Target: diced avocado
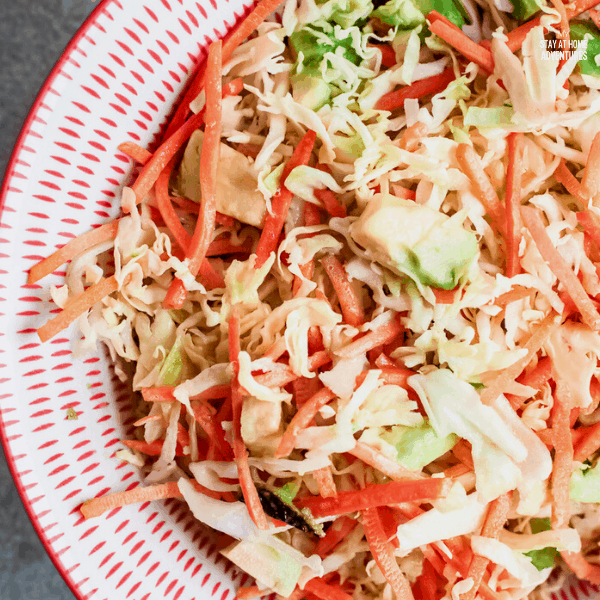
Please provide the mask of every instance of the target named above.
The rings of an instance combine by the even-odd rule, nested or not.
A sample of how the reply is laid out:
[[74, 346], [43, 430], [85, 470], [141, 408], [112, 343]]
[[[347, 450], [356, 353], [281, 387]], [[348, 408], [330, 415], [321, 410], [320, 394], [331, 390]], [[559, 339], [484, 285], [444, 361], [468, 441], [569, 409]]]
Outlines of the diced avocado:
[[397, 454], [397, 462], [410, 470], [420, 470], [453, 448], [459, 438], [453, 434], [440, 438], [427, 423], [420, 427], [411, 428], [396, 426], [381, 435], [382, 439], [396, 448]]
[[406, 275], [424, 285], [445, 289], [453, 289], [469, 274], [478, 257], [478, 244], [476, 236], [463, 228], [460, 222], [441, 213], [433, 208], [387, 194], [376, 194], [359, 217], [351, 226], [351, 235], [356, 242], [364, 247], [373, 259], [401, 275]]
[[160, 369], [159, 378], [160, 385], [167, 386], [175, 386], [185, 379], [190, 367], [189, 361], [182, 348], [184, 337], [180, 337], [175, 342], [164, 361]]
[[[552, 546], [537, 550], [533, 550], [524, 554], [531, 559], [532, 564], [540, 571], [549, 567], [553, 567], [558, 554], [558, 550]], [[551, 530], [551, 523], [550, 519], [532, 519], [530, 522], [531, 529], [533, 534]]]
[[574, 471], [571, 477], [570, 488], [570, 496], [572, 500], [580, 502], [593, 503], [600, 503], [600, 463], [592, 468], [583, 467]]
[[[570, 26], [570, 38], [572, 41], [581, 42], [588, 36], [588, 40], [585, 57], [578, 61], [579, 66], [582, 74], [596, 77], [600, 77], [600, 66], [598, 66], [595, 59], [600, 53], [600, 30], [590, 22], [582, 21], [571, 21]], [[573, 48], [573, 50], [582, 50], [582, 48]], [[561, 50], [568, 50], [567, 47]]]
[[536, 0], [511, 0], [514, 9], [510, 16], [518, 20], [527, 20], [535, 14], [540, 11], [540, 6]]
[[312, 110], [317, 111], [329, 102], [331, 95], [331, 87], [319, 76], [303, 72], [292, 77], [292, 83], [293, 97], [295, 101]]
[[444, 16], [460, 29], [466, 22], [470, 23], [470, 18], [467, 12], [459, 0], [416, 0], [416, 3], [419, 9], [426, 15], [433, 10], [435, 10]]
[[394, 27], [398, 27], [403, 30], [412, 29], [425, 22], [424, 14], [419, 9], [412, 0], [391, 0], [377, 8], [371, 15], [380, 19], [381, 21]]
[[238, 543], [222, 552], [224, 556], [263, 585], [268, 587], [274, 592], [286, 598], [292, 594], [301, 575], [302, 565], [291, 556], [281, 552], [269, 545], [242, 540]]

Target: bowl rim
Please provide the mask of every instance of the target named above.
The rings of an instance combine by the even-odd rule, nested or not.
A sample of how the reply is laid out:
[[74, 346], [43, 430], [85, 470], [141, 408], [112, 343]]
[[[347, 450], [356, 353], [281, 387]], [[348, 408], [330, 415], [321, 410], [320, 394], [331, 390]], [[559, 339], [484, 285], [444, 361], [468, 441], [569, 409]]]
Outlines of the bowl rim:
[[[116, 0], [101, 0], [88, 16], [65, 47], [56, 63], [52, 68], [36, 96], [34, 101], [21, 128], [7, 165], [0, 191], [0, 221], [1, 223], [11, 181], [13, 177], [14, 171], [28, 133], [44, 100], [63, 67], [79, 43], [93, 27], [98, 18], [109, 5], [114, 4]], [[0, 440], [2, 444], [11, 476], [15, 484], [22, 503], [38, 537], [55, 567], [77, 600], [84, 600], [84, 595], [80, 588], [66, 568], [61, 559], [50, 543], [35, 512], [20, 476], [8, 437], [6, 429], [4, 416], [0, 410]]]

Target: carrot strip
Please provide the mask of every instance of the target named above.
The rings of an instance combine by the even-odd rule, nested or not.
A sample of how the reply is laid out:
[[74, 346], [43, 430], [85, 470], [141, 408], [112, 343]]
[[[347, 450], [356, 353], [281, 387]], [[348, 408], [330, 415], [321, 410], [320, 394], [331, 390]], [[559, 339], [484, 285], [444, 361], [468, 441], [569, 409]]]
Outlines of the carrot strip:
[[[541, 359], [531, 373], [520, 376], [517, 381], [523, 385], [539, 389], [550, 380], [552, 373], [552, 363], [550, 358], [546, 357]], [[526, 399], [522, 397], [506, 394], [507, 399], [510, 401], [512, 406], [517, 410], [522, 406]]]
[[457, 78], [452, 68], [447, 68], [441, 73], [415, 82], [398, 90], [395, 90], [386, 94], [379, 99], [375, 106], [376, 110], [383, 110], [392, 112], [397, 109], [404, 107], [405, 100], [410, 99], [421, 99], [426, 96], [437, 94], [445, 90], [448, 85]]
[[168, 483], [146, 487], [138, 487], [128, 491], [115, 493], [93, 499], [83, 503], [80, 510], [85, 519], [97, 517], [110, 510], [127, 505], [162, 499], [182, 497], [176, 482], [170, 482]]
[[397, 481], [412, 479], [419, 479], [420, 477], [389, 458], [384, 454], [365, 443], [358, 441], [356, 445], [349, 453], [362, 461], [366, 464], [378, 470], [391, 479]]
[[[481, 536], [497, 540], [506, 522], [512, 499], [512, 493], [506, 493], [491, 503], [481, 534]], [[489, 559], [478, 555], [474, 555], [471, 561], [468, 572], [468, 577], [472, 578], [474, 583], [472, 588], [467, 592], [460, 596], [460, 600], [474, 600], [477, 594], [489, 563]]]
[[471, 448], [463, 438], [453, 447], [452, 452], [457, 459], [471, 470], [474, 470], [474, 464], [472, 456], [472, 452]]
[[574, 460], [581, 463], [587, 459], [600, 448], [600, 422], [589, 427], [585, 428], [585, 432], [577, 444], [574, 453]]
[[83, 234], [71, 240], [61, 248], [49, 256], [32, 267], [30, 270], [27, 283], [31, 285], [54, 271], [63, 264], [74, 258], [81, 253], [99, 244], [106, 242], [115, 238], [117, 234], [120, 220], [115, 220]]
[[219, 239], [214, 241], [209, 244], [206, 255], [208, 257], [220, 256], [221, 255], [243, 253], [248, 254], [251, 252], [252, 242], [251, 238], [246, 238], [242, 244], [234, 244], [228, 239]]
[[381, 52], [382, 56], [382, 66], [386, 68], [391, 68], [397, 64], [396, 54], [393, 48], [388, 44], [368, 44], [368, 47], [373, 48], [377, 48]]
[[313, 552], [323, 559], [328, 555], [355, 529], [358, 524], [358, 521], [346, 516], [342, 516], [335, 520], [335, 521], [327, 531], [324, 537], [320, 539]]
[[416, 192], [399, 185], [399, 184], [392, 183], [390, 185], [393, 195], [400, 198], [408, 200], [416, 200]]
[[493, 403], [496, 399], [505, 389], [506, 385], [510, 382], [514, 381], [537, 354], [547, 339], [559, 325], [561, 321], [561, 316], [554, 314], [550, 314], [538, 325], [534, 333], [524, 346], [527, 351], [526, 355], [499, 373], [496, 377], [480, 395], [481, 402], [487, 405]]
[[[256, 376], [255, 380], [262, 385], [270, 387], [282, 387], [296, 380], [299, 376], [294, 373], [289, 366], [284, 369], [279, 369]], [[321, 367], [329, 363], [332, 359], [328, 352], [324, 351], [318, 351], [308, 358], [308, 367], [311, 372], [317, 371]]]
[[319, 495], [325, 498], [333, 497], [337, 497], [337, 491], [331, 470], [328, 466], [314, 471], [312, 473], [317, 483], [319, 491]]
[[314, 189], [314, 195], [323, 205], [330, 216], [335, 217], [343, 218], [347, 216], [347, 212], [345, 207], [337, 198], [334, 192], [328, 189]]
[[435, 300], [437, 304], [443, 304], [447, 305], [449, 304], [453, 304], [456, 298], [457, 288], [449, 290], [438, 288], [431, 288], [435, 296]]
[[578, 553], [562, 551], [561, 556], [566, 563], [576, 575], [578, 579], [588, 581], [595, 585], [600, 585], [600, 566], [588, 562], [582, 554]]
[[337, 355], [344, 358], [354, 358], [376, 347], [386, 344], [390, 342], [403, 332], [403, 327], [396, 319], [392, 319], [389, 323], [385, 324], [348, 344], [336, 352]]
[[322, 600], [352, 600], [352, 596], [343, 591], [339, 586], [326, 583], [320, 579], [315, 578], [308, 581], [304, 586], [304, 590], [313, 594], [318, 598]]
[[156, 202], [162, 218], [180, 248], [185, 252], [189, 247], [192, 239], [181, 223], [179, 217], [175, 211], [171, 202], [168, 191], [170, 177], [174, 165], [172, 160], [160, 174], [156, 182], [155, 188]]
[[359, 299], [353, 289], [343, 266], [337, 258], [333, 255], [327, 255], [320, 261], [330, 279], [339, 301], [343, 317], [347, 324], [357, 327], [364, 323], [364, 312]]
[[585, 210], [577, 213], [578, 222], [596, 245], [600, 248], [600, 217], [594, 212], [590, 210]]
[[497, 297], [495, 301], [494, 300], [494, 305], [499, 307], [504, 308], [511, 303], [534, 295], [536, 291], [532, 289], [522, 288], [516, 288]]
[[[127, 447], [140, 452], [149, 456], [160, 456], [164, 442], [163, 440], [159, 440], [149, 443], [144, 441], [134, 440], [121, 440], [122, 444]], [[178, 457], [183, 455], [182, 449], [178, 447], [176, 454]]]
[[163, 415], [149, 415], [142, 418], [136, 421], [133, 425], [137, 427], [138, 426], [144, 425], [146, 423], [155, 421], [159, 421], [163, 419]]
[[500, 232], [504, 234], [505, 211], [499, 199], [497, 194], [484, 170], [479, 157], [475, 151], [469, 144], [460, 143], [456, 151], [456, 157], [461, 167], [470, 180], [475, 194], [483, 205], [493, 224]]
[[[201, 127], [205, 120], [205, 110], [203, 110], [184, 123], [165, 140], [152, 156], [152, 158], [145, 165], [132, 188], [135, 193], [137, 203], [141, 202], [146, 196], [155, 183], [159, 175], [173, 158], [178, 151], [187, 141], [195, 130]], [[224, 95], [238, 95], [243, 87], [243, 81], [239, 78], [230, 82], [223, 90]]]
[[133, 142], [128, 141], [121, 144], [118, 147], [119, 150], [140, 164], [144, 165], [152, 158], [152, 153], [137, 144]]
[[523, 160], [524, 144], [524, 137], [522, 133], [511, 133], [508, 137], [508, 164], [506, 176], [506, 194], [505, 199], [506, 221], [506, 277], [512, 277], [520, 273], [520, 266], [518, 252], [521, 239], [520, 229], [521, 183], [522, 174], [524, 170]]
[[555, 396], [555, 406], [552, 417], [552, 425], [555, 453], [551, 478], [552, 510], [552, 516], [551, 521], [553, 530], [568, 527], [571, 513], [570, 496], [569, 490], [574, 456], [570, 426], [570, 417], [572, 400], [566, 384], [558, 380]]
[[235, 596], [235, 600], [250, 600], [261, 597], [263, 594], [257, 586], [253, 585], [254, 586], [243, 587], [238, 589]]
[[275, 458], [281, 458], [288, 455], [294, 449], [297, 437], [302, 430], [308, 427], [320, 409], [334, 399], [335, 395], [332, 391], [325, 387], [316, 393], [312, 398], [302, 405], [289, 424], [282, 438], [275, 454]]
[[118, 283], [115, 277], [111, 276], [87, 288], [85, 292], [78, 297], [55, 317], [42, 326], [37, 331], [40, 341], [45, 342], [64, 330], [80, 316], [104, 298], [118, 290]]
[[457, 27], [436, 11], [434, 10], [427, 15], [430, 30], [463, 55], [470, 61], [479, 65], [482, 69], [488, 73], [494, 72], [494, 62], [492, 53], [473, 41]]
[[316, 133], [309, 129], [294, 150], [293, 154], [286, 164], [283, 171], [278, 189], [271, 202], [272, 212], [267, 214], [261, 236], [256, 251], [255, 267], [260, 268], [268, 259], [271, 253], [276, 251], [278, 243], [293, 195], [285, 186], [285, 182], [292, 170], [298, 166], [307, 164], [312, 153], [316, 138]]
[[258, 528], [265, 530], [269, 528], [269, 522], [262, 506], [256, 487], [252, 478], [248, 462], [248, 453], [242, 437], [241, 424], [241, 418], [243, 401], [241, 387], [239, 381], [240, 326], [240, 319], [238, 310], [234, 306], [229, 322], [229, 353], [234, 372], [234, 376], [231, 386], [231, 393], [233, 417], [233, 448], [235, 460], [238, 470], [238, 475], [244, 499], [250, 516]]
[[[408, 369], [397, 367], [387, 367], [382, 369], [379, 378], [387, 384], [392, 385], [397, 385], [406, 389], [410, 389], [408, 382], [408, 378], [416, 374], [415, 372]], [[356, 378], [356, 387], [362, 385], [369, 371], [364, 371]]]
[[338, 498], [307, 497], [297, 500], [296, 504], [301, 508], [309, 508], [315, 518], [340, 515], [361, 511], [372, 508], [405, 502], [424, 502], [436, 499], [445, 495], [452, 484], [450, 480], [435, 478], [417, 480], [407, 480], [367, 486], [363, 490], [338, 492]]
[[215, 417], [211, 412], [208, 406], [202, 403], [195, 401], [192, 406], [194, 417], [196, 421], [204, 431], [210, 441], [211, 445], [224, 460], [232, 461], [233, 457], [232, 448], [226, 440], [224, 431], [220, 423], [216, 421]]
[[437, 600], [437, 581], [436, 572], [432, 562], [428, 559], [425, 559], [423, 566], [423, 570], [421, 575], [418, 579], [420, 589], [422, 597], [422, 600]]
[[600, 315], [577, 277], [553, 244], [548, 235], [545, 227], [537, 211], [530, 207], [522, 207], [522, 213], [524, 221], [540, 253], [550, 268], [562, 284], [582, 316], [583, 321], [596, 331], [600, 331]]
[[190, 446], [190, 441], [189, 432], [185, 429], [181, 423], [178, 423], [177, 432], [177, 441], [179, 445], [183, 448]]
[[556, 180], [564, 186], [567, 191], [585, 205], [587, 204], [587, 200], [584, 197], [581, 191], [581, 186], [577, 179], [573, 175], [568, 168], [564, 159], [561, 160], [553, 175]]
[[413, 152], [417, 150], [422, 139], [428, 135], [428, 128], [423, 122], [417, 122], [405, 130], [399, 143], [399, 147], [410, 152]]
[[387, 541], [388, 537], [385, 533], [383, 525], [377, 508], [373, 508], [363, 511], [362, 518], [362, 522], [366, 538], [375, 561], [383, 575], [392, 588], [395, 595], [396, 600], [414, 600], [410, 586], [398, 564], [395, 557], [392, 545]]

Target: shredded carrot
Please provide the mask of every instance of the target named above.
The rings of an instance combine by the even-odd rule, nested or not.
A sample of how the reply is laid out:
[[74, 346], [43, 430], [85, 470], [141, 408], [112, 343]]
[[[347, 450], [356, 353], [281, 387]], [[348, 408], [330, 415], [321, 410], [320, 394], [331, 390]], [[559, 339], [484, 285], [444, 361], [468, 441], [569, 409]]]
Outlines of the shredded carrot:
[[600, 585], [600, 566], [588, 562], [582, 554], [578, 553], [562, 551], [561, 556], [574, 573], [578, 579], [587, 581], [595, 585]]
[[365, 443], [358, 441], [356, 445], [349, 453], [359, 459], [366, 464], [378, 470], [383, 474], [393, 480], [398, 481], [410, 479], [419, 479], [420, 477], [414, 473], [403, 467], [395, 461], [389, 458], [384, 454]]
[[504, 392], [507, 384], [515, 380], [522, 373], [525, 368], [537, 354], [547, 339], [560, 324], [561, 320], [561, 316], [554, 314], [550, 314], [537, 326], [534, 333], [524, 346], [527, 351], [526, 355], [505, 369], [499, 372], [493, 381], [489, 382], [488, 386], [482, 392], [480, 396], [481, 402], [488, 405], [494, 402], [499, 395]]
[[406, 188], [398, 184], [392, 183], [390, 185], [393, 195], [400, 198], [408, 200], [416, 200], [416, 192], [412, 190]]
[[513, 302], [517, 301], [533, 296], [537, 291], [533, 289], [523, 288], [516, 288], [497, 297], [494, 302], [494, 305], [499, 307], [504, 308]]
[[142, 418], [136, 421], [133, 425], [137, 427], [145, 424], [149, 422], [153, 422], [162, 420], [164, 416], [156, 414], [158, 415], [149, 415]]
[[[546, 357], [539, 360], [539, 361], [535, 368], [529, 373], [520, 376], [517, 381], [523, 385], [539, 389], [550, 380], [552, 373], [552, 364], [550, 358]], [[525, 398], [510, 394], [505, 395], [515, 410], [518, 410], [526, 400]]]
[[600, 423], [597, 423], [592, 426], [585, 428], [583, 436], [577, 444], [574, 453], [574, 460], [578, 462], [582, 462], [589, 458], [590, 456], [600, 448]]
[[474, 470], [474, 464], [472, 456], [472, 451], [470, 446], [464, 439], [461, 440], [453, 447], [452, 452], [457, 459], [471, 470]]
[[282, 438], [275, 454], [275, 458], [280, 458], [287, 455], [294, 449], [297, 437], [302, 430], [309, 426], [312, 421], [321, 408], [335, 398], [335, 394], [325, 387], [319, 391], [309, 400], [302, 405], [292, 419], [285, 432]]
[[598, 10], [596, 9], [590, 9], [588, 12], [590, 17], [596, 26], [596, 27], [600, 29], [600, 14]]
[[447, 478], [456, 478], [473, 471], [473, 470], [466, 465], [462, 463], [457, 464], [444, 470], [444, 476]]
[[255, 268], [260, 268], [268, 259], [271, 253], [276, 251], [278, 243], [293, 195], [285, 186], [285, 182], [292, 170], [298, 166], [307, 164], [312, 153], [316, 138], [316, 133], [309, 129], [294, 150], [293, 154], [286, 164], [281, 177], [278, 189], [271, 201], [272, 212], [267, 215], [256, 251]]
[[456, 152], [456, 157], [461, 167], [471, 182], [475, 194], [482, 204], [497, 230], [504, 234], [505, 232], [505, 211], [499, 199], [497, 194], [484, 170], [479, 157], [471, 145], [464, 143], [458, 145]]
[[269, 529], [269, 522], [263, 508], [251, 474], [248, 462], [248, 453], [242, 437], [241, 424], [241, 418], [243, 401], [241, 387], [239, 381], [240, 326], [240, 319], [238, 309], [234, 306], [229, 321], [229, 353], [234, 372], [234, 376], [231, 386], [231, 391], [233, 418], [233, 448], [235, 460], [238, 470], [238, 476], [243, 495], [249, 514], [257, 527], [263, 530]]
[[471, 40], [461, 29], [451, 23], [450, 21], [434, 10], [427, 15], [431, 32], [438, 36], [468, 59], [470, 61], [475, 63], [488, 73], [494, 72], [494, 62], [492, 53]]
[[156, 182], [155, 188], [156, 202], [162, 218], [180, 248], [185, 252], [189, 247], [192, 239], [181, 223], [179, 217], [175, 211], [171, 202], [168, 191], [169, 182], [174, 165], [172, 160], [160, 174]]
[[[491, 503], [481, 534], [481, 536], [497, 540], [507, 520], [513, 494], [509, 492], [501, 496]], [[477, 594], [489, 563], [489, 559], [478, 555], [474, 555], [471, 561], [468, 572], [468, 577], [473, 579], [473, 587], [467, 592], [460, 596], [460, 600], [474, 600]]]
[[131, 504], [157, 500], [161, 499], [182, 497], [182, 495], [176, 482], [170, 482], [164, 484], [146, 487], [137, 487], [129, 491], [110, 494], [84, 502], [80, 509], [83, 516], [87, 519], [97, 517], [110, 510]]
[[422, 139], [428, 135], [428, 128], [423, 122], [416, 122], [405, 130], [399, 143], [399, 147], [410, 152], [413, 152], [417, 150]]
[[354, 358], [372, 349], [390, 342], [404, 331], [403, 327], [396, 319], [392, 319], [389, 323], [383, 325], [348, 344], [335, 353], [342, 358]]
[[419, 587], [421, 592], [422, 600], [437, 600], [437, 578], [435, 569], [431, 561], [425, 558], [423, 565], [423, 569], [421, 574], [418, 579]]
[[330, 467], [324, 467], [314, 471], [312, 473], [318, 486], [319, 491], [319, 495], [325, 498], [333, 497], [337, 497], [337, 490]]
[[570, 425], [570, 415], [572, 407], [572, 398], [565, 383], [558, 380], [555, 395], [555, 405], [552, 417], [552, 428], [555, 453], [551, 478], [552, 508], [552, 516], [551, 521], [553, 530], [568, 527], [571, 513], [570, 494], [570, 484], [574, 454], [572, 443]]
[[60, 266], [85, 251], [99, 244], [112, 240], [116, 237], [120, 220], [115, 220], [83, 234], [73, 239], [61, 248], [49, 256], [32, 267], [29, 274], [27, 283], [31, 285], [54, 271]]
[[296, 505], [301, 508], [309, 508], [316, 518], [341, 515], [377, 507], [407, 502], [427, 502], [445, 496], [452, 484], [450, 480], [435, 478], [398, 481], [382, 484], [370, 485], [361, 490], [353, 491], [340, 491], [336, 498], [306, 497], [296, 500]]
[[585, 210], [577, 213], [578, 222], [583, 228], [585, 232], [591, 239], [598, 248], [600, 248], [600, 218], [593, 210]]
[[405, 100], [410, 99], [421, 99], [427, 96], [434, 95], [444, 91], [449, 84], [456, 79], [453, 68], [447, 68], [441, 73], [415, 82], [398, 90], [395, 90], [386, 94], [380, 98], [375, 107], [378, 110], [393, 111], [404, 107]]
[[[163, 447], [164, 440], [157, 440], [153, 442], [148, 442], [136, 440], [121, 440], [121, 443], [125, 446], [149, 456], [160, 456]], [[178, 451], [176, 454], [182, 455], [182, 451], [178, 447]]]
[[232, 448], [226, 440], [224, 431], [221, 425], [212, 413], [208, 406], [200, 402], [194, 401], [192, 404], [193, 413], [195, 419], [206, 434], [210, 442], [212, 448], [221, 456], [223, 460], [233, 460]]
[[144, 165], [152, 158], [152, 153], [137, 144], [133, 142], [128, 142], [121, 143], [118, 147], [119, 150], [140, 164]]
[[456, 288], [448, 290], [443, 289], [439, 288], [431, 288], [435, 296], [435, 300], [437, 304], [443, 304], [448, 305], [454, 303], [458, 289]]
[[554, 178], [565, 187], [567, 191], [585, 205], [587, 204], [587, 200], [583, 196], [581, 190], [581, 186], [577, 179], [572, 174], [568, 168], [564, 159], [562, 159], [553, 174]]
[[190, 441], [189, 432], [185, 429], [181, 423], [177, 423], [177, 441], [179, 445], [183, 448], [190, 446]]
[[199, 213], [200, 204], [191, 200], [177, 196], [171, 196], [170, 198], [173, 203], [177, 205], [180, 209], [193, 214], [196, 215]]
[[593, 198], [600, 192], [600, 132], [595, 135], [595, 136], [591, 145], [586, 165], [584, 171], [581, 183], [581, 193], [583, 197], [588, 199]]
[[368, 544], [374, 559], [381, 572], [391, 587], [395, 595], [396, 600], [412, 600], [413, 596], [410, 586], [397, 562], [392, 545], [388, 542], [380, 516], [376, 507], [363, 511], [362, 516], [362, 522]]
[[390, 68], [394, 67], [397, 63], [396, 54], [393, 48], [388, 44], [368, 44], [368, 47], [377, 49], [381, 52], [382, 56], [382, 66], [386, 68]]
[[207, 250], [206, 256], [209, 257], [219, 256], [229, 254], [248, 254], [251, 252], [252, 242], [252, 238], [247, 238], [240, 244], [233, 244], [230, 239], [225, 238], [223, 239], [218, 239], [210, 243]]
[[328, 189], [314, 189], [314, 195], [323, 205], [326, 211], [328, 212], [330, 216], [335, 217], [343, 218], [347, 216], [347, 211], [345, 206], [339, 201], [334, 192]]
[[254, 585], [253, 586], [243, 587], [239, 588], [236, 593], [235, 598], [237, 600], [251, 600], [255, 598], [259, 598], [262, 594], [258, 586]]
[[364, 312], [360, 301], [351, 285], [345, 270], [340, 261], [333, 255], [328, 255], [321, 259], [321, 263], [330, 279], [339, 301], [344, 321], [350, 325], [357, 327], [364, 323]]
[[375, 364], [379, 369], [388, 368], [396, 368], [396, 363], [392, 360], [383, 352], [375, 359]]
[[326, 532], [325, 536], [321, 538], [313, 552], [323, 559], [328, 555], [355, 529], [358, 524], [358, 521], [346, 516], [342, 516], [335, 520]]
[[546, 229], [536, 209], [529, 207], [523, 207], [521, 212], [525, 223], [540, 253], [550, 268], [562, 284], [581, 314], [583, 321], [596, 331], [600, 331], [600, 315], [595, 306], [572, 269], [568, 265], [547, 234]]
[[[255, 381], [262, 385], [270, 387], [282, 387], [298, 379], [298, 375], [295, 374], [290, 367], [282, 368], [262, 374], [255, 377]], [[332, 359], [329, 353], [325, 351], [319, 351], [310, 356], [308, 360], [308, 370], [314, 372], [324, 365], [329, 363]]]
[[518, 255], [521, 238], [520, 230], [521, 180], [524, 167], [523, 163], [524, 137], [521, 132], [508, 134], [508, 164], [506, 176], [506, 192], [505, 199], [506, 221], [506, 277], [513, 277], [520, 272], [520, 264]]
[[[416, 373], [408, 369], [397, 367], [387, 367], [380, 370], [379, 378], [388, 385], [397, 385], [406, 389], [411, 389], [408, 385], [408, 379]], [[356, 387], [362, 385], [369, 371], [364, 371], [356, 378]]]
[[45, 342], [64, 330], [80, 316], [104, 298], [118, 290], [118, 283], [115, 277], [111, 276], [87, 288], [85, 292], [74, 300], [63, 310], [55, 317], [49, 321], [37, 330], [38, 335], [41, 341]]
[[318, 598], [322, 600], [352, 600], [352, 596], [343, 591], [341, 587], [337, 585], [329, 584], [320, 579], [315, 578], [308, 581], [304, 586], [304, 590], [313, 594]]

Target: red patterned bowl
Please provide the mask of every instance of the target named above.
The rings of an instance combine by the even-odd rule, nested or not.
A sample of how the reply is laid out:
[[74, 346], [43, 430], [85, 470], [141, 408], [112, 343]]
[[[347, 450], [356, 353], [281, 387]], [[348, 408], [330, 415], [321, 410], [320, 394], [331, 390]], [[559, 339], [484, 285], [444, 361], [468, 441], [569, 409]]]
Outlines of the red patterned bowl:
[[[120, 384], [107, 358], [101, 354], [76, 361], [72, 356], [70, 335], [64, 335], [42, 346], [34, 332], [56, 309], [49, 299], [48, 285], [61, 283], [60, 272], [38, 285], [26, 285], [26, 274], [30, 266], [70, 239], [117, 214], [120, 188], [128, 178], [129, 160], [116, 147], [128, 139], [149, 146], [183, 87], [187, 74], [203, 56], [208, 42], [224, 35], [252, 4], [252, 0], [104, 0], [75, 36], [40, 93], [17, 144], [0, 197], [0, 432], [12, 473], [30, 517], [49, 554], [77, 598], [146, 600], [150, 598], [227, 600], [246, 578], [216, 552], [216, 537], [197, 523], [184, 504], [173, 500], [113, 510], [105, 517], [85, 523], [78, 510], [83, 500], [114, 490], [128, 489], [140, 481], [135, 468], [114, 458], [119, 439], [132, 433], [128, 389]], [[582, 583], [568, 584], [555, 598], [579, 600], [597, 598], [599, 593]], [[69, 407], [77, 412], [78, 420], [66, 419]]]

